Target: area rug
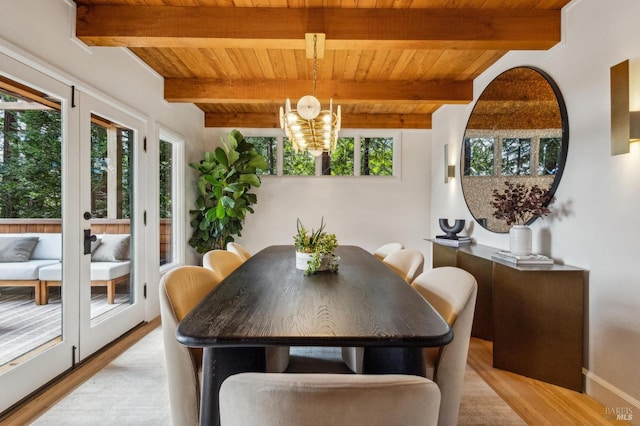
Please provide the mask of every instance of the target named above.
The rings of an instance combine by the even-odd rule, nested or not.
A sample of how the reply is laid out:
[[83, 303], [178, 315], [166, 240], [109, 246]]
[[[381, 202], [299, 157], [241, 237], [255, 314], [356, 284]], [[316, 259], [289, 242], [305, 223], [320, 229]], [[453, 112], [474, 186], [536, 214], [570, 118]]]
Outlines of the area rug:
[[[112, 425], [117, 426], [136, 425], [171, 425], [161, 329], [157, 328], [151, 332], [99, 372], [60, 401], [31, 424], [40, 426], [53, 425], [99, 426]], [[477, 374], [473, 369], [467, 365], [458, 425], [522, 425], [526, 424]]]

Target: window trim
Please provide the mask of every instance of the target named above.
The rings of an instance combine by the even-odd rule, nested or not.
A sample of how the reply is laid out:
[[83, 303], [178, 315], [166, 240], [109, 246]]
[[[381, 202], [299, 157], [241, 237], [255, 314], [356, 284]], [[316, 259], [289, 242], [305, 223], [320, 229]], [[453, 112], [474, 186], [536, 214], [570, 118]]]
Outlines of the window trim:
[[[159, 203], [159, 148], [161, 140], [172, 144], [172, 149], [172, 221], [173, 239], [172, 243], [173, 257], [172, 262], [167, 263], [158, 267], [161, 274], [177, 266], [184, 264], [185, 260], [185, 221], [184, 200], [185, 174], [184, 162], [185, 154], [185, 140], [182, 136], [159, 125], [158, 128], [158, 147], [156, 159], [156, 163], [158, 172], [158, 194], [156, 203]], [[158, 233], [160, 225], [160, 219], [158, 214]], [[158, 248], [160, 243], [158, 239]]]

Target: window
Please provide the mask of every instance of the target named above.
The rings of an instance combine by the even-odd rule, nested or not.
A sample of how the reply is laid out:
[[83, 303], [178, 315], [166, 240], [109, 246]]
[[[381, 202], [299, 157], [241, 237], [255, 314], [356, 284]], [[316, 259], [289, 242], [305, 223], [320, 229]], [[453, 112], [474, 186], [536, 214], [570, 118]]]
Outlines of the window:
[[360, 175], [389, 176], [393, 175], [393, 147], [394, 139], [389, 137], [365, 137], [360, 140]]
[[283, 175], [307, 176], [311, 176], [315, 175], [315, 159], [308, 151], [295, 153], [293, 145], [288, 138], [284, 138], [283, 143]]
[[322, 160], [322, 175], [345, 176], [354, 176], [354, 137], [339, 137], [335, 149], [331, 154], [323, 153]]
[[182, 171], [182, 163], [184, 142], [181, 138], [161, 129], [159, 143], [159, 265], [162, 266], [175, 264], [180, 262], [180, 245], [182, 230], [181, 208], [182, 204], [181, 191], [175, 190], [182, 186], [179, 181]]
[[558, 168], [558, 164], [560, 164], [560, 159], [562, 144], [562, 138], [558, 137], [551, 138], [540, 138], [540, 141], [538, 155], [538, 175], [556, 175]]
[[364, 135], [351, 131], [343, 131], [338, 139], [335, 150], [330, 154], [324, 153], [316, 158], [308, 152], [295, 152], [292, 144], [288, 138], [282, 136], [282, 131], [272, 132], [263, 130], [259, 133], [251, 129], [243, 129], [242, 132], [246, 140], [254, 145], [257, 151], [266, 159], [269, 166], [267, 170], [259, 170], [258, 175], [269, 176], [392, 176], [401, 174], [396, 160], [400, 154], [399, 133], [384, 131], [369, 131]]
[[472, 137], [464, 139], [464, 176], [492, 176], [494, 173], [494, 151], [495, 139], [490, 137]]
[[257, 170], [257, 174], [262, 175], [277, 175], [277, 137], [250, 136], [246, 136], [245, 140], [253, 144], [257, 152], [265, 158], [269, 166], [267, 170]]
[[530, 138], [505, 138], [502, 142], [502, 175], [508, 176], [521, 175], [531, 175], [531, 147], [532, 143]]

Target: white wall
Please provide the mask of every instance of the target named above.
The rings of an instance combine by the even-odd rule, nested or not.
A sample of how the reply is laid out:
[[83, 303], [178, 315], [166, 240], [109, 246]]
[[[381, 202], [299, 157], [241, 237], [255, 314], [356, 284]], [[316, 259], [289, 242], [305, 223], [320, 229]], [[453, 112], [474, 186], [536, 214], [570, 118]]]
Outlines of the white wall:
[[[496, 75], [514, 66], [532, 65], [546, 71], [558, 84], [564, 96], [568, 112], [570, 135], [568, 159], [552, 210], [557, 211], [554, 215], [534, 223], [534, 250], [541, 242], [541, 235], [547, 233], [551, 236], [550, 255], [558, 260], [589, 270], [588, 294], [587, 391], [609, 407], [634, 407], [635, 425], [640, 421], [640, 372], [638, 365], [640, 354], [640, 271], [637, 266], [640, 251], [637, 241], [640, 229], [640, 144], [632, 145], [630, 154], [610, 157], [610, 100], [609, 77], [610, 67], [626, 59], [640, 58], [640, 39], [637, 32], [637, 20], [640, 15], [640, 3], [636, 0], [619, 0], [612, 2], [597, 0], [574, 0], [564, 11], [564, 29], [563, 42], [548, 52], [510, 52], [474, 82], [475, 99]], [[433, 122], [432, 227], [437, 230], [437, 217], [471, 219], [461, 192], [459, 179], [446, 185], [441, 182], [443, 144], [447, 142], [458, 161], [465, 125], [473, 106], [447, 106], [435, 114]], [[508, 234], [495, 234], [475, 225], [472, 235], [479, 243], [502, 248], [508, 248]], [[563, 209], [565, 214], [556, 214]]]
[[[0, 51], [66, 84], [73, 85], [79, 89], [136, 115], [147, 122], [148, 150], [145, 169], [141, 173], [149, 189], [138, 195], [144, 197], [148, 212], [157, 211], [158, 190], [157, 179], [157, 126], [161, 126], [182, 137], [186, 142], [185, 162], [199, 160], [202, 151], [204, 118], [202, 111], [190, 104], [169, 104], [163, 100], [163, 79], [126, 49], [118, 48], [89, 48], [74, 37], [75, 21], [75, 3], [65, 0], [2, 0], [0, 8]], [[157, 300], [157, 287], [159, 276], [156, 256], [158, 240], [156, 218], [150, 214], [145, 246], [150, 248], [149, 263], [146, 267], [148, 287], [147, 320], [159, 315]], [[185, 175], [185, 218], [196, 194], [192, 189], [191, 174], [186, 166]], [[191, 250], [186, 250], [186, 263], [195, 263], [196, 259]]]
[[[334, 177], [330, 176], [310, 177], [262, 177], [262, 186], [255, 191], [258, 198], [254, 214], [247, 217], [242, 236], [236, 240], [253, 252], [273, 244], [292, 244], [296, 228], [296, 218], [300, 219], [307, 228], [317, 228], [323, 216], [328, 231], [336, 234], [339, 244], [360, 246], [371, 251], [385, 243], [395, 241], [402, 242], [405, 246], [423, 251], [426, 256], [430, 256], [430, 243], [423, 240], [430, 235], [429, 191], [431, 186], [429, 166], [431, 162], [430, 131], [402, 131], [401, 136], [401, 160], [402, 172], [400, 177]], [[206, 129], [211, 144], [206, 149], [213, 150], [220, 138], [228, 133], [229, 129]], [[260, 130], [244, 129], [244, 134], [259, 134]]]

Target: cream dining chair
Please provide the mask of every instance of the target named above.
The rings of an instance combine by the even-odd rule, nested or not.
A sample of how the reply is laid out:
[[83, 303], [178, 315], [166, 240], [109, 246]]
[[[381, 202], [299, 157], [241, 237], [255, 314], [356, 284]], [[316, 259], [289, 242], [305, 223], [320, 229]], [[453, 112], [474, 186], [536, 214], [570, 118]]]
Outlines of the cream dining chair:
[[432, 305], [452, 328], [454, 337], [449, 344], [441, 348], [425, 348], [424, 353], [426, 365], [427, 377], [436, 382], [441, 392], [439, 426], [455, 426], [457, 422], [466, 365], [477, 292], [477, 283], [473, 275], [457, 267], [439, 267], [423, 272], [413, 282], [411, 286]]
[[400, 243], [394, 242], [392, 243], [385, 244], [377, 248], [374, 252], [374, 256], [380, 260], [382, 260], [391, 253], [404, 249], [404, 246]]
[[226, 247], [227, 251], [233, 252], [234, 253], [241, 257], [244, 261], [248, 260], [251, 256], [251, 253], [244, 247], [238, 243], [234, 242], [229, 242]]
[[225, 250], [215, 249], [210, 251], [209, 251], [203, 255], [203, 266], [206, 268], [211, 270], [217, 274], [220, 278], [222, 280], [241, 265], [245, 261], [238, 254]]
[[382, 261], [398, 274], [409, 284], [414, 280], [416, 276], [422, 273], [424, 265], [424, 256], [420, 251], [411, 249], [404, 249], [390, 253]]
[[164, 348], [167, 371], [170, 406], [173, 424], [186, 426], [197, 425], [199, 421], [200, 389], [200, 373], [202, 361], [202, 350], [198, 348], [189, 348], [177, 342], [175, 334], [178, 324], [202, 298], [217, 286], [221, 280], [213, 271], [197, 266], [182, 266], [171, 271], [164, 275], [160, 283], [159, 296]]
[[436, 426], [440, 401], [440, 390], [431, 380], [419, 376], [405, 375], [302, 374], [241, 373], [228, 377], [222, 384], [219, 395], [221, 426], [326, 426], [349, 426], [356, 425], [379, 426]]

